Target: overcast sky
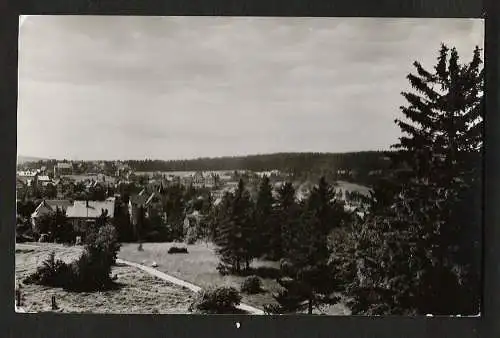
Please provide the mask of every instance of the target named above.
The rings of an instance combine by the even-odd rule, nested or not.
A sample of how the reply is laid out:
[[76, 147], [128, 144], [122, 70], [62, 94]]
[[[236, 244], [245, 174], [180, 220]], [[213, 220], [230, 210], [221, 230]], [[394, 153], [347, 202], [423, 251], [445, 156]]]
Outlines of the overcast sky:
[[401, 134], [392, 121], [400, 114], [398, 107], [404, 102], [399, 92], [407, 89], [406, 76], [416, 59], [430, 68], [434, 65], [441, 42], [457, 47], [463, 60], [469, 61], [475, 45], [483, 46], [484, 21], [468, 19], [302, 18], [158, 17], [35, 16], [21, 17], [19, 66], [18, 155], [74, 159], [137, 159], [150, 158], [169, 159], [295, 151], [337, 152], [387, 149]]

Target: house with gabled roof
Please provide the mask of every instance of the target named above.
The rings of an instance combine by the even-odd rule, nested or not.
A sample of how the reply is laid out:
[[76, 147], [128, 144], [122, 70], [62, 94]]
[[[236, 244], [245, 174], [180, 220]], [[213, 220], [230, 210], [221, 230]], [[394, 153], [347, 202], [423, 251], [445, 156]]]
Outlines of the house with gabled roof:
[[44, 216], [48, 214], [54, 214], [58, 208], [66, 212], [68, 208], [72, 205], [72, 202], [68, 200], [47, 200], [43, 199], [37, 207], [31, 216], [31, 221], [34, 232], [37, 230], [39, 220]]
[[162, 184], [161, 186], [154, 190], [149, 192], [145, 189], [141, 190], [139, 194], [130, 196], [128, 206], [131, 224], [135, 227], [138, 224], [141, 210], [144, 212], [144, 217], [150, 217], [153, 215], [162, 213], [162, 196], [161, 192], [163, 188]]
[[111, 197], [103, 201], [75, 200], [73, 204], [66, 209], [66, 215], [68, 219], [77, 233], [84, 233], [89, 225], [94, 224], [101, 215], [106, 211], [108, 219], [113, 219], [116, 201], [114, 197]]
[[146, 202], [149, 196], [147, 194], [145, 189], [142, 189], [138, 194], [132, 195], [129, 197], [129, 201], [128, 206], [130, 218], [132, 225], [137, 225], [139, 216], [139, 212], [141, 208], [144, 208]]

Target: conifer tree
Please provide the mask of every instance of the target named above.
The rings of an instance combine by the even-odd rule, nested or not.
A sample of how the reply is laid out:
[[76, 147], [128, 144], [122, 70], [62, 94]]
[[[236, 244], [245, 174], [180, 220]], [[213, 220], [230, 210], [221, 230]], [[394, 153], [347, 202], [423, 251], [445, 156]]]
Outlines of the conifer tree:
[[55, 213], [52, 216], [52, 231], [54, 239], [58, 242], [71, 243], [74, 239], [74, 231], [72, 226], [69, 222], [65, 212], [62, 208], [56, 207]]
[[276, 238], [273, 238], [277, 231], [273, 228], [275, 225], [273, 221], [273, 207], [274, 199], [272, 195], [272, 188], [268, 177], [263, 175], [259, 188], [254, 211], [255, 230], [252, 237], [253, 244], [252, 247], [255, 251], [253, 253], [256, 258], [262, 255], [267, 255], [270, 257], [276, 257], [278, 248], [275, 246], [279, 244]]
[[185, 215], [185, 200], [183, 197], [183, 190], [181, 184], [175, 184], [168, 189], [165, 197], [163, 200], [163, 211], [167, 213], [168, 221], [172, 231], [172, 236], [176, 239], [181, 239], [183, 235], [183, 223]]
[[281, 186], [278, 192], [276, 216], [276, 223], [280, 229], [281, 239], [280, 244], [282, 255], [286, 257], [290, 252], [293, 241], [294, 233], [297, 223], [297, 219], [299, 215], [299, 208], [295, 198], [295, 190], [292, 184], [287, 182], [282, 186]]
[[214, 205], [214, 207], [209, 215], [210, 229], [210, 236], [212, 240], [216, 243], [218, 239], [220, 225], [227, 216], [229, 212], [234, 197], [230, 192], [226, 192], [221, 201], [218, 205]]
[[482, 63], [479, 47], [475, 48], [472, 61], [464, 65], [459, 64], [458, 51], [454, 48], [450, 49], [442, 44], [434, 73], [427, 72], [420, 63], [415, 62], [414, 66], [417, 71], [417, 75], [411, 74], [407, 77], [414, 91], [401, 93], [408, 102], [408, 106], [402, 106], [401, 110], [405, 118], [394, 120], [404, 134], [400, 139], [399, 143], [392, 146], [398, 151], [390, 154], [397, 163], [403, 163], [412, 170], [413, 178], [418, 179], [444, 180], [446, 184], [458, 175], [463, 174], [465, 170], [474, 170], [476, 162], [471, 161], [479, 151], [482, 145], [482, 115], [484, 107], [482, 91], [484, 74], [480, 67]]
[[324, 178], [321, 178], [317, 187], [315, 187], [304, 206], [297, 224], [292, 231], [291, 240], [282, 271], [286, 278], [279, 279], [278, 283], [285, 288], [279, 293], [275, 297], [285, 312], [307, 308], [307, 313], [312, 314], [313, 308], [325, 303], [335, 303], [338, 298], [330, 296], [335, 289], [335, 282], [333, 270], [329, 264], [331, 252], [328, 241], [332, 212], [331, 206], [332, 190]]
[[355, 262], [358, 274], [350, 290], [354, 299], [353, 312], [359, 313], [394, 314], [398, 313], [415, 314], [477, 314], [479, 296], [477, 259], [480, 218], [477, 214], [480, 189], [480, 160], [483, 99], [482, 93], [483, 77], [479, 47], [474, 50], [472, 62], [460, 65], [457, 51], [442, 45], [434, 72], [428, 72], [418, 62], [414, 63], [417, 73], [407, 76], [415, 92], [403, 94], [409, 104], [401, 109], [405, 118], [395, 120], [404, 134], [395, 146], [397, 152], [390, 154], [395, 165], [406, 168], [404, 173], [388, 184], [382, 184], [376, 193], [379, 198], [372, 206], [371, 212], [353, 234], [353, 242], [357, 244]]
[[226, 266], [231, 271], [237, 273], [241, 273], [243, 262], [248, 269], [251, 260], [253, 251], [252, 244], [252, 216], [251, 218], [252, 207], [250, 197], [245, 188], [244, 182], [240, 179], [237, 190], [228, 202], [229, 209], [225, 214], [218, 225], [218, 234], [216, 242], [218, 246], [217, 252], [220, 258], [222, 264]]

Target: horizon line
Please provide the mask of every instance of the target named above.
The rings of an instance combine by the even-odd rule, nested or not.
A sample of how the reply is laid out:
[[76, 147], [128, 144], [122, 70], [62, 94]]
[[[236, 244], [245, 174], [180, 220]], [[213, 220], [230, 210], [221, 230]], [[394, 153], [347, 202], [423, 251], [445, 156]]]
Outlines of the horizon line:
[[204, 156], [187, 158], [175, 158], [171, 159], [153, 158], [146, 157], [146, 158], [111, 159], [77, 159], [63, 158], [39, 156], [29, 156], [18, 154], [16, 159], [17, 161], [20, 157], [37, 159], [34, 161], [48, 161], [53, 160], [60, 161], [83, 162], [90, 162], [101, 161], [108, 162], [119, 161], [123, 162], [128, 161], [163, 161], [167, 162], [182, 161], [205, 160], [217, 159], [238, 158], [261, 156], [281, 155], [288, 154], [315, 154], [322, 155], [345, 154], [353, 153], [374, 152], [385, 152], [392, 151], [389, 149], [373, 149], [369, 150], [359, 150], [335, 152], [313, 151], [294, 151], [286, 152], [288, 151], [267, 153], [253, 153], [237, 155], [208, 156]]

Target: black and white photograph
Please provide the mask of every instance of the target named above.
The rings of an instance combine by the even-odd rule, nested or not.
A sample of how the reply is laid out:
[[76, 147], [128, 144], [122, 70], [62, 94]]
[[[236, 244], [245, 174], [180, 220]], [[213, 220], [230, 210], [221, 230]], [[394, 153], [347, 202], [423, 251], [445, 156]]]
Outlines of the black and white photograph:
[[371, 316], [481, 316], [483, 199], [484, 19], [317, 17], [19, 15], [15, 276], [15, 309], [17, 313], [196, 314]]

